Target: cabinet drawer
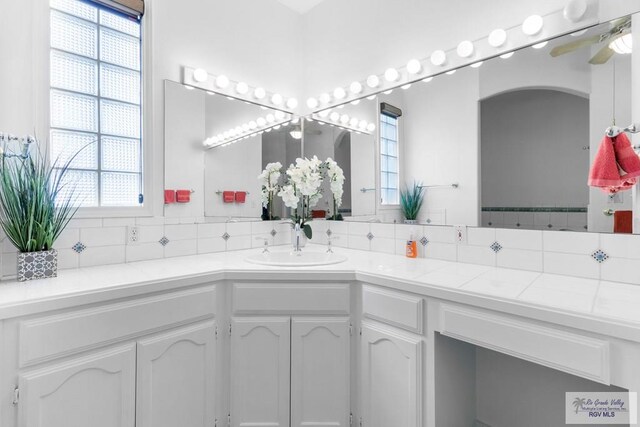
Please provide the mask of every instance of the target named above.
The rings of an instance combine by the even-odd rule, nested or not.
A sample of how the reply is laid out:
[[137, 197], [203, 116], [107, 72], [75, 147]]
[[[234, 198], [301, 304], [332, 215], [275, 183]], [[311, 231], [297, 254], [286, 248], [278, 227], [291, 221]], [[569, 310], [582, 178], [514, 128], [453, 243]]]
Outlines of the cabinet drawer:
[[286, 284], [254, 283], [233, 283], [232, 309], [235, 314], [270, 314], [283, 313], [296, 314], [300, 313], [309, 314], [349, 314], [349, 307], [350, 301], [348, 284], [306, 284], [302, 283]]
[[141, 334], [145, 332], [164, 328], [202, 318], [214, 316], [216, 304], [216, 293], [214, 285], [200, 288], [166, 294], [68, 312], [61, 314], [22, 321], [19, 326], [20, 340], [20, 366], [25, 366], [107, 343], [117, 341]]
[[609, 342], [577, 334], [482, 311], [444, 304], [441, 308], [441, 334], [458, 339], [575, 375], [605, 384], [610, 385]]
[[423, 330], [423, 316], [424, 306], [422, 298], [384, 289], [368, 286], [363, 286], [363, 316], [373, 319], [413, 332], [421, 334]]

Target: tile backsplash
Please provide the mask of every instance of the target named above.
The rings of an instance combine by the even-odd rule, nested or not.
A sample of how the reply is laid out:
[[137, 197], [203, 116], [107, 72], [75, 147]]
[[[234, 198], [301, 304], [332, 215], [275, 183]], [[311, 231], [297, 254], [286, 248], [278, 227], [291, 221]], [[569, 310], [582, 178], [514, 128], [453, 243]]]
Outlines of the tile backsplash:
[[[401, 224], [346, 221], [340, 222], [317, 220], [312, 223], [313, 243], [326, 245], [331, 238], [333, 246], [399, 255], [405, 255], [407, 240], [414, 239], [417, 243], [419, 257], [564, 275], [608, 281], [640, 284], [640, 236], [540, 230], [522, 230], [506, 228], [468, 228], [466, 243], [456, 243], [454, 228], [450, 226]], [[54, 245], [59, 253], [59, 267], [63, 269], [84, 267], [262, 247], [266, 238], [270, 246], [287, 245], [291, 240], [291, 226], [277, 221], [263, 222], [258, 221], [179, 223], [169, 218], [154, 217], [150, 218], [114, 218], [73, 220]], [[16, 251], [8, 240], [4, 239], [1, 259], [3, 279], [14, 278], [16, 273]], [[130, 226], [137, 229], [136, 242], [129, 241]]]

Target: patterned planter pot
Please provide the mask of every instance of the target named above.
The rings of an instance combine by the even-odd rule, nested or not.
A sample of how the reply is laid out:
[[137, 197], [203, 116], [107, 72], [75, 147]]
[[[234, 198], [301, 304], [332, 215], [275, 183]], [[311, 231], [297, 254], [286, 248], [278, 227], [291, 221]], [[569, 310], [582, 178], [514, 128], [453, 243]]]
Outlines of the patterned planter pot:
[[48, 251], [31, 252], [23, 253], [18, 253], [17, 264], [17, 275], [18, 281], [24, 281], [47, 278], [57, 277], [57, 251], [53, 249]]

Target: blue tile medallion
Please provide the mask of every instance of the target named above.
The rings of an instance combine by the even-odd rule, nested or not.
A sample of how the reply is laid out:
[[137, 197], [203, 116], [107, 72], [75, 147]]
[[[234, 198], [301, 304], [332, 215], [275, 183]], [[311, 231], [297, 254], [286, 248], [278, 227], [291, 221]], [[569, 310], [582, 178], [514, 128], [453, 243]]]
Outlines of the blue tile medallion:
[[226, 231], [221, 237], [226, 241], [231, 237]]
[[78, 242], [72, 246], [72, 248], [75, 252], [79, 254], [83, 252], [86, 248], [86, 247], [82, 242]]
[[496, 253], [497, 253], [502, 250], [502, 246], [496, 241], [491, 245], [490, 246], [491, 249]]
[[420, 243], [421, 243], [423, 247], [427, 245], [429, 242], [429, 241], [426, 236], [424, 236], [420, 239]]
[[602, 263], [608, 259], [609, 257], [606, 253], [599, 249], [593, 253], [591, 255], [593, 259], [599, 263]]
[[366, 237], [369, 239], [367, 240], [371, 240], [369, 241], [373, 240], [374, 236], [371, 232], [369, 232]]
[[169, 242], [169, 239], [164, 236], [159, 240], [159, 242], [162, 246], [166, 246]]

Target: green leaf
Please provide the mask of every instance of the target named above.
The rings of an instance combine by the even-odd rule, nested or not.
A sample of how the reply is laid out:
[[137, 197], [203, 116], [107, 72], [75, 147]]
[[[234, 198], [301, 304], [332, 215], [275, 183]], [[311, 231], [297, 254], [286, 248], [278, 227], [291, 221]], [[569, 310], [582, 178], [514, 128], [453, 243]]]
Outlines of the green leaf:
[[303, 230], [306, 237], [311, 240], [312, 238], [312, 229], [310, 225], [309, 224], [305, 224], [303, 227]]

